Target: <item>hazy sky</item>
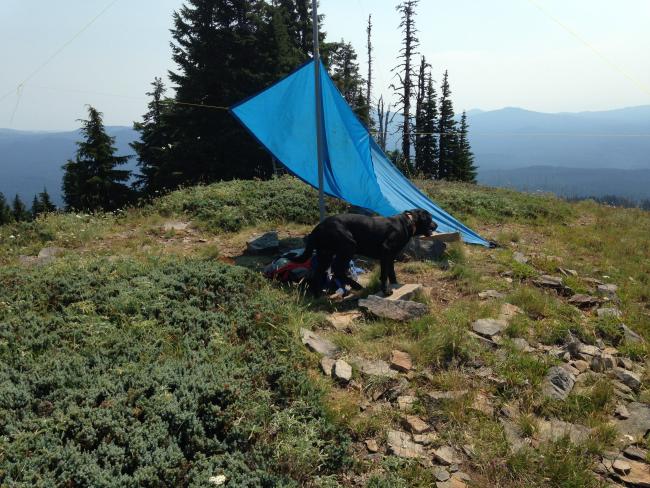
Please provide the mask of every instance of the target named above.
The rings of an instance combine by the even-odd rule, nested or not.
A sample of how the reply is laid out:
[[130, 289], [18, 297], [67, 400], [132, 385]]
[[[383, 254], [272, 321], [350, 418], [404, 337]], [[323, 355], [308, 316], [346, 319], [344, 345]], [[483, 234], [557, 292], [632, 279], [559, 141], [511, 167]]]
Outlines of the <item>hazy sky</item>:
[[[549, 13], [587, 41], [596, 50], [621, 69], [614, 68], [542, 12], [529, 0], [421, 0], [417, 19], [421, 51], [433, 66], [437, 80], [444, 69], [448, 69], [456, 110], [479, 108], [489, 110], [513, 105], [545, 112], [598, 110], [650, 103], [650, 0], [535, 0]], [[15, 92], [0, 102], [0, 128], [56, 130], [77, 128], [76, 118], [85, 117], [84, 105], [90, 103], [104, 113], [107, 125], [129, 125], [143, 113], [150, 81], [173, 67], [169, 46], [172, 11], [182, 5], [182, 0], [120, 0], [24, 85], [19, 102]], [[108, 5], [110, 0], [0, 0], [0, 97], [11, 91]], [[374, 26], [375, 88], [388, 93], [395, 57], [400, 46], [396, 0], [321, 0], [321, 12], [326, 15], [324, 28], [330, 40], [345, 39], [351, 41], [359, 53], [362, 70], [366, 70], [365, 29], [368, 13], [372, 13]], [[641, 88], [625, 75], [638, 79]]]

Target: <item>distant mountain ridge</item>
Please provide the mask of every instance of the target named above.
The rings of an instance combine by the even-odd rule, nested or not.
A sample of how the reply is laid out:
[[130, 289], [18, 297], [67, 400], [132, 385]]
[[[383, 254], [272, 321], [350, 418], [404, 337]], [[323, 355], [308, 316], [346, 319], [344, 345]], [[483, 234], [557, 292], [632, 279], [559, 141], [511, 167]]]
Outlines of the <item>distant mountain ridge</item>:
[[[580, 196], [575, 191], [584, 187], [583, 195], [596, 196], [616, 194], [630, 198], [650, 198], [650, 190], [641, 188], [640, 182], [645, 182], [644, 172], [637, 173], [625, 171], [650, 169], [650, 105], [612, 110], [570, 113], [543, 113], [512, 107], [489, 111], [469, 110], [470, 139], [479, 169], [479, 181], [494, 186], [511, 186], [516, 188], [549, 191], [568, 196]], [[17, 192], [28, 204], [36, 193], [46, 187], [57, 204], [62, 204], [61, 193], [62, 165], [75, 154], [77, 141], [81, 138], [79, 131], [54, 132], [50, 131], [27, 131], [0, 129], [0, 191], [10, 200]], [[129, 144], [139, 137], [131, 127], [111, 126], [106, 129], [115, 138], [119, 155], [133, 155]], [[135, 170], [136, 163], [133, 157], [126, 167]], [[397, 136], [391, 136], [390, 146], [397, 147]]]

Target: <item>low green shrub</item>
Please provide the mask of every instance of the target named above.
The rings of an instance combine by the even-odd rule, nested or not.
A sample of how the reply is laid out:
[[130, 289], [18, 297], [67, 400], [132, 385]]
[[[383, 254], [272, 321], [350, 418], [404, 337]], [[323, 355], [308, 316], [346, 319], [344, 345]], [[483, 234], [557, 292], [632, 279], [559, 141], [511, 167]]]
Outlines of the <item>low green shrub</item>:
[[329, 419], [322, 402], [322, 392], [309, 380], [303, 350], [287, 326], [299, 310], [292, 310], [262, 278], [242, 268], [203, 261], [63, 260], [36, 270], [8, 268], [0, 269], [0, 365], [3, 377], [0, 387], [0, 485], [5, 486], [108, 486], [189, 487], [208, 486], [208, 477], [224, 473], [230, 486], [299, 486], [319, 475], [332, 474], [346, 464], [348, 439]]

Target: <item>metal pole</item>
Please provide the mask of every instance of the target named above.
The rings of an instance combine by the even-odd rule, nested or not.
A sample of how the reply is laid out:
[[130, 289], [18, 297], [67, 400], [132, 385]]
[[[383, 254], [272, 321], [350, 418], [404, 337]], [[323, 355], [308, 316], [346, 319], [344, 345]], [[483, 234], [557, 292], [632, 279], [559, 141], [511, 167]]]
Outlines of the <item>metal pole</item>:
[[320, 221], [323, 221], [325, 217], [324, 186], [324, 173], [323, 164], [324, 142], [322, 122], [323, 118], [322, 91], [320, 73], [319, 33], [317, 6], [317, 0], [312, 0], [312, 9], [313, 37], [314, 51], [313, 55], [314, 59], [315, 83], [316, 115], [317, 145], [318, 173], [319, 201]]

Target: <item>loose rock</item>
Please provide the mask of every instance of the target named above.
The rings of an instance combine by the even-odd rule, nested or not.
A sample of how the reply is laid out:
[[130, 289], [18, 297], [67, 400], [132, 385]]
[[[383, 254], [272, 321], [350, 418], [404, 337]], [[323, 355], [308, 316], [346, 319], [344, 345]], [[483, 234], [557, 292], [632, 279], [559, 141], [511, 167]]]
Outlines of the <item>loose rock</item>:
[[513, 346], [516, 350], [524, 352], [531, 352], [534, 350], [528, 343], [525, 339], [521, 338], [513, 338], [512, 341]]
[[567, 301], [571, 304], [576, 306], [580, 308], [590, 308], [599, 304], [598, 298], [589, 295], [581, 294], [577, 294], [573, 296]]
[[449, 480], [451, 476], [449, 472], [446, 469], [442, 468], [436, 468], [434, 471], [434, 477], [435, 475], [437, 481], [443, 482]]
[[635, 391], [639, 390], [641, 386], [641, 381], [640, 377], [636, 374], [630, 371], [626, 370], [622, 368], [617, 367], [613, 370], [616, 377], [623, 383], [630, 388]]
[[638, 447], [634, 446], [628, 446], [623, 452], [626, 457], [636, 460], [645, 461], [647, 456], [647, 451]]
[[365, 441], [365, 443], [367, 450], [371, 453], [377, 453], [379, 450], [379, 446], [376, 440], [374, 439], [369, 439]]
[[513, 253], [513, 260], [521, 264], [527, 264], [529, 260], [524, 254], [518, 251], [517, 251]]
[[254, 236], [249, 240], [247, 242], [247, 252], [254, 255], [273, 254], [277, 252], [279, 248], [279, 241], [277, 232], [269, 232], [259, 235]]
[[330, 357], [335, 356], [339, 351], [338, 347], [328, 340], [320, 337], [319, 335], [307, 329], [301, 328], [300, 331], [302, 343], [308, 347], [311, 350], [325, 356]]
[[631, 467], [629, 463], [623, 460], [619, 459], [617, 459], [612, 463], [612, 467], [614, 471], [621, 475], [626, 475], [630, 473], [631, 469]]
[[630, 469], [627, 475], [621, 476], [621, 480], [627, 484], [636, 487], [650, 487], [650, 470], [648, 464], [636, 461], [630, 460], [626, 461]]
[[421, 434], [417, 434], [413, 435], [413, 438], [414, 442], [424, 445], [429, 445], [433, 444], [438, 440], [438, 436], [434, 433], [430, 432], [429, 433]]
[[598, 292], [602, 294], [611, 298], [616, 296], [617, 289], [618, 289], [617, 285], [613, 284], [599, 284], [597, 287]]
[[589, 363], [583, 360], [578, 359], [578, 360], [573, 361], [572, 365], [581, 373], [584, 372], [589, 369]]
[[564, 286], [563, 283], [562, 278], [548, 275], [543, 275], [533, 281], [533, 283], [540, 287], [561, 288]]
[[616, 407], [614, 414], [617, 417], [624, 420], [629, 418], [630, 415], [628, 410], [624, 405], [620, 404]]
[[645, 339], [625, 325], [626, 324], [621, 324], [620, 327], [624, 334], [624, 338], [626, 343], [644, 343]]
[[406, 415], [405, 422], [409, 429], [413, 434], [422, 434], [430, 429], [430, 425], [423, 421], [420, 417], [413, 415]]
[[348, 363], [340, 359], [335, 362], [333, 369], [333, 373], [334, 377], [340, 381], [345, 382], [345, 383], [349, 382], [352, 377], [352, 367]]
[[416, 396], [406, 395], [402, 395], [397, 398], [397, 402], [399, 410], [408, 410], [412, 407], [416, 400]]
[[517, 315], [519, 314], [523, 314], [523, 310], [519, 307], [516, 306], [509, 303], [505, 303], [501, 306], [498, 319], [501, 320], [509, 321]]
[[617, 308], [612, 308], [601, 308], [597, 309], [597, 316], [600, 318], [619, 318], [622, 316], [621, 311]]
[[628, 418], [615, 421], [616, 427], [621, 434], [625, 435], [629, 435], [635, 438], [644, 438], [650, 429], [650, 406], [646, 404], [637, 402], [630, 402], [626, 407], [628, 411]]
[[353, 310], [355, 311], [339, 312], [335, 312], [326, 316], [326, 320], [330, 326], [339, 331], [346, 331], [350, 329], [355, 320], [357, 320], [362, 317], [361, 311]]
[[500, 299], [505, 297], [505, 294], [502, 293], [495, 290], [487, 290], [479, 293], [479, 298], [484, 299]]
[[550, 441], [555, 441], [567, 435], [568, 435], [571, 441], [576, 444], [583, 442], [589, 437], [591, 431], [587, 427], [577, 424], [573, 424], [559, 420], [554, 419], [549, 421], [541, 419], [537, 421], [537, 430], [536, 437], [540, 440], [545, 442]]
[[594, 357], [591, 362], [591, 366], [592, 370], [598, 372], [602, 372], [613, 369], [616, 365], [616, 359], [612, 355], [603, 353], [603, 354]]
[[391, 352], [390, 367], [398, 371], [405, 372], [411, 371], [412, 367], [412, 361], [410, 356], [408, 353], [397, 350], [394, 350]]
[[335, 362], [337, 362], [335, 360], [329, 357], [322, 357], [320, 363], [321, 367], [325, 375], [331, 377]]
[[428, 307], [424, 304], [416, 302], [403, 300], [390, 300], [372, 295], [365, 299], [359, 300], [359, 307], [363, 308], [372, 314], [378, 317], [401, 321], [406, 321], [421, 317], [428, 312]]
[[350, 360], [359, 370], [362, 374], [370, 376], [382, 376], [395, 377], [397, 376], [397, 372], [391, 369], [388, 363], [382, 360], [369, 360], [358, 357], [350, 358]]
[[407, 458], [424, 458], [425, 452], [422, 446], [412, 441], [409, 434], [401, 431], [389, 430], [387, 437], [387, 443], [391, 453], [397, 456]]
[[471, 324], [473, 331], [482, 336], [490, 338], [500, 333], [507, 328], [507, 324], [504, 320], [492, 319], [480, 319]]
[[452, 447], [448, 446], [443, 446], [433, 451], [433, 455], [435, 460], [441, 464], [447, 466], [454, 464], [459, 464], [461, 461], [456, 451]]
[[575, 376], [560, 367], [556, 366], [549, 370], [542, 386], [543, 393], [548, 397], [560, 400], [565, 400], [573, 388], [575, 381]]

